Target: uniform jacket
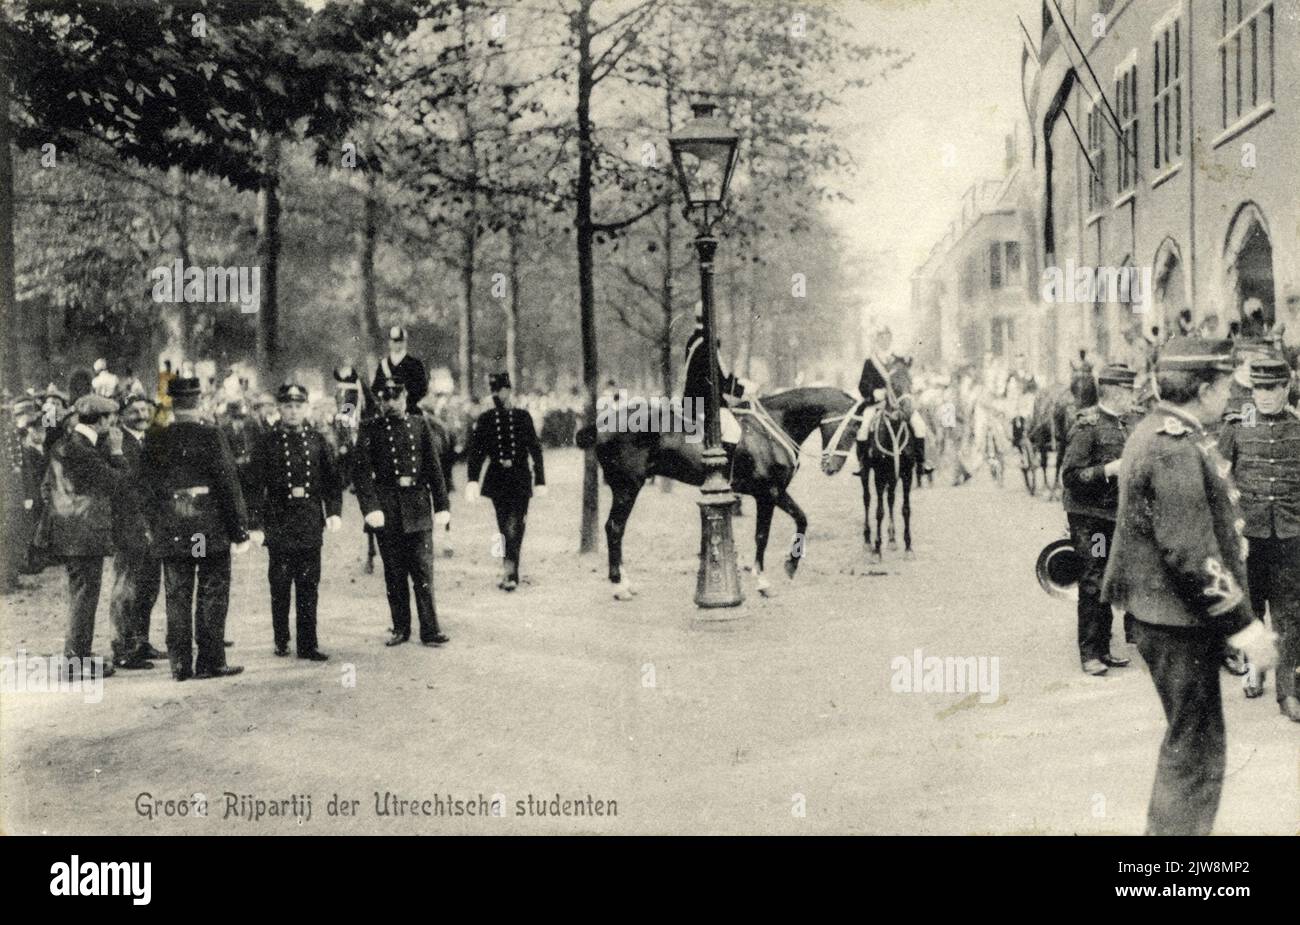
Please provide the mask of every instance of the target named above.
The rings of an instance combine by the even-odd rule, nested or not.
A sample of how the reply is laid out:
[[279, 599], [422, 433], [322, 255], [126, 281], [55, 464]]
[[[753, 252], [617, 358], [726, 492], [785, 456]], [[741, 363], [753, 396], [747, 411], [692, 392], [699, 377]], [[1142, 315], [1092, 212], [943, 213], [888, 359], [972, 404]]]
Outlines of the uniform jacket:
[[893, 356], [884, 358], [883, 362], [876, 360], [870, 356], [864, 362], [863, 369], [858, 386], [859, 392], [867, 405], [873, 405], [882, 400], [875, 398], [875, 391], [880, 390], [888, 390], [885, 374], [893, 360]]
[[484, 462], [488, 462], [487, 474], [483, 479], [481, 493], [491, 499], [529, 498], [532, 494], [534, 471], [530, 467], [530, 460], [535, 468], [535, 484], [545, 485], [543, 453], [530, 413], [522, 409], [495, 407], [479, 416], [473, 428], [468, 449], [468, 481], [478, 482]]
[[1145, 623], [1210, 628], [1229, 634], [1245, 627], [1253, 617], [1246, 582], [1247, 542], [1228, 463], [1219, 453], [1214, 440], [1193, 417], [1174, 407], [1161, 402], [1134, 429], [1122, 461], [1118, 518], [1102, 590], [1103, 599], [1130, 612]]
[[432, 512], [450, 510], [445, 481], [429, 429], [421, 414], [398, 415], [387, 414], [365, 420], [361, 424], [353, 462], [353, 478], [359, 505], [363, 514], [383, 511], [386, 530], [399, 529], [406, 534], [432, 530]]
[[233, 456], [224, 437], [216, 426], [193, 421], [177, 421], [166, 427], [154, 428], [147, 432], [143, 447], [141, 464], [155, 553], [162, 558], [191, 558], [197, 541], [192, 537], [201, 533], [207, 556], [228, 554], [230, 544], [247, 541], [248, 515]]
[[47, 499], [46, 516], [37, 544], [57, 556], [107, 556], [113, 554], [113, 499], [122, 491], [125, 479], [125, 462], [120, 454], [110, 455], [104, 441], [94, 445], [82, 432], [74, 431], [66, 437], [56, 442], [52, 450], [51, 467], [57, 467], [48, 478], [58, 478], [60, 471], [70, 494], [71, 509], [60, 512], [52, 506], [59, 499]]
[[390, 369], [393, 377], [404, 385], [408, 412], [417, 413], [420, 400], [428, 393], [428, 375], [422, 362], [408, 353], [404, 355], [401, 361], [394, 365], [387, 356], [378, 363], [371, 388], [377, 389], [382, 380], [387, 377], [386, 367]]
[[[708, 393], [708, 363], [710, 359], [717, 365], [718, 359], [716, 347], [711, 351], [699, 349], [704, 345], [703, 331], [697, 327], [689, 337], [686, 346], [686, 369], [683, 396], [704, 402]], [[729, 395], [740, 397], [743, 391], [735, 377], [730, 374], [723, 376], [719, 365], [718, 381], [721, 395]]]
[[322, 433], [307, 424], [290, 427], [281, 421], [260, 434], [252, 453], [251, 482], [254, 487], [250, 503], [258, 509], [267, 547], [292, 549], [320, 547], [325, 517], [341, 515], [342, 481], [333, 450]]
[[1117, 416], [1095, 405], [1078, 412], [1069, 432], [1062, 462], [1063, 502], [1067, 513], [1088, 515], [1112, 521], [1116, 519], [1119, 497], [1119, 477], [1107, 477], [1104, 471], [1106, 464], [1119, 459], [1137, 419], [1128, 415]]
[[1234, 480], [1241, 493], [1241, 506], [1245, 517], [1247, 537], [1287, 539], [1300, 536], [1300, 418], [1290, 407], [1275, 415], [1255, 414], [1253, 421], [1240, 415], [1230, 415], [1220, 433], [1219, 450], [1232, 466]]

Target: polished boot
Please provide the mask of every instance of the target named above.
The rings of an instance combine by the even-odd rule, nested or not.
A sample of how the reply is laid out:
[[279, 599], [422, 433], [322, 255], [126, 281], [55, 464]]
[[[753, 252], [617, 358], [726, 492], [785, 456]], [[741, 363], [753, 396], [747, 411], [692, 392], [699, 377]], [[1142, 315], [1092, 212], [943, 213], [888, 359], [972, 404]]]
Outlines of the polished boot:
[[928, 463], [926, 456], [926, 438], [914, 436], [915, 448], [914, 452], [917, 462], [923, 473], [928, 474], [934, 473], [933, 466]]

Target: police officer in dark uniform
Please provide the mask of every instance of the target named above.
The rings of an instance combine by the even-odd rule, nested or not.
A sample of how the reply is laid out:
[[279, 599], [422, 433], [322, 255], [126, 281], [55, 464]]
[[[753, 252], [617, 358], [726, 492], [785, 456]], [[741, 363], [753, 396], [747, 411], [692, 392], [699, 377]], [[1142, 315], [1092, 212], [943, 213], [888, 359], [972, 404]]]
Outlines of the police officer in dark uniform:
[[430, 432], [422, 414], [408, 412], [404, 384], [395, 378], [381, 379], [375, 389], [383, 414], [362, 421], [354, 457], [354, 485], [367, 528], [375, 533], [383, 563], [386, 590], [393, 626], [388, 646], [408, 642], [411, 630], [410, 597], [414, 594], [423, 645], [438, 646], [450, 640], [439, 628], [433, 597], [433, 524], [444, 525], [451, 521], [445, 482]]
[[286, 383], [278, 390], [279, 421], [260, 437], [253, 451], [252, 469], [255, 491], [253, 503], [259, 508], [269, 554], [268, 578], [270, 586], [275, 655], [283, 657], [288, 655], [290, 597], [296, 594], [296, 657], [321, 662], [329, 657], [318, 650], [316, 617], [321, 565], [322, 530], [327, 527], [333, 532], [341, 528], [341, 481], [333, 452], [322, 434], [305, 422], [309, 392], [298, 383]]
[[417, 358], [407, 353], [407, 333], [403, 327], [395, 325], [389, 329], [389, 353], [378, 363], [371, 389], [376, 392], [381, 382], [392, 379], [402, 384], [405, 390], [407, 406], [407, 411], [412, 414], [419, 414], [419, 404], [428, 392], [428, 375], [422, 362]]
[[1148, 835], [1205, 835], [1211, 831], [1219, 803], [1225, 766], [1225, 734], [1219, 674], [1225, 638], [1263, 668], [1271, 661], [1269, 634], [1255, 617], [1246, 590], [1246, 539], [1229, 469], [1207, 428], [1220, 420], [1229, 396], [1233, 366], [1229, 341], [1179, 337], [1168, 341], [1157, 363], [1157, 384], [1162, 400], [1135, 428], [1126, 446], [1120, 473], [1120, 494], [1113, 548], [1103, 582], [1102, 598], [1134, 614], [1138, 648], [1147, 664], [1167, 719], [1148, 814]]
[[[1254, 612], [1261, 617], [1267, 608], [1281, 643], [1275, 692], [1282, 714], [1300, 723], [1300, 700], [1296, 695], [1296, 670], [1300, 660], [1300, 416], [1286, 403], [1292, 374], [1282, 359], [1265, 359], [1251, 361], [1252, 404], [1229, 416], [1219, 438], [1220, 451], [1233, 468], [1233, 478], [1240, 490], [1249, 547], [1247, 564], [1249, 591]], [[1246, 691], [1252, 695], [1263, 694], [1262, 686]]]
[[492, 500], [499, 533], [504, 539], [504, 572], [498, 588], [513, 592], [518, 586], [520, 557], [528, 510], [535, 484], [537, 497], [544, 497], [546, 492], [543, 453], [531, 416], [526, 410], [515, 408], [511, 404], [512, 386], [508, 373], [501, 372], [488, 377], [494, 407], [480, 415], [474, 425], [468, 450], [466, 497], [471, 503], [479, 496], [479, 480], [485, 460], [489, 464], [480, 493]]
[[203, 421], [199, 406], [201, 389], [199, 379], [181, 374], [167, 384], [174, 423], [151, 430], [145, 436], [141, 464], [156, 553], [162, 559], [167, 626], [167, 648], [173, 676], [177, 681], [231, 676], [244, 669], [226, 664], [224, 638], [231, 579], [231, 549], [240, 554], [248, 550], [247, 514], [234, 458], [219, 428]]
[[[1122, 451], [1136, 421], [1131, 412], [1135, 372], [1122, 364], [1105, 365], [1098, 378], [1099, 403], [1079, 411], [1069, 432], [1062, 462], [1063, 500], [1075, 552], [1084, 566], [1078, 583], [1077, 638], [1082, 669], [1090, 675], [1104, 675], [1110, 667], [1126, 667], [1130, 660], [1110, 654], [1112, 610], [1099, 596], [1114, 533], [1119, 491], [1118, 473]], [[1126, 637], [1129, 633], [1129, 622], [1126, 618]]]

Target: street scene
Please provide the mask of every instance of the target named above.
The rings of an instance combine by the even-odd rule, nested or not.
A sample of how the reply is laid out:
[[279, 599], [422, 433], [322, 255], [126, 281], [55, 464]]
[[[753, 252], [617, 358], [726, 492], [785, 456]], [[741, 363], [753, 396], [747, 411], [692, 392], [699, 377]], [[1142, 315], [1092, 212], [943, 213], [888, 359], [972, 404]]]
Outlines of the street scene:
[[26, 835], [1300, 835], [1300, 231], [1300, 0], [844, 0], [836, 3], [676, 0], [18, 0], [0, 9], [0, 440], [0, 833]]

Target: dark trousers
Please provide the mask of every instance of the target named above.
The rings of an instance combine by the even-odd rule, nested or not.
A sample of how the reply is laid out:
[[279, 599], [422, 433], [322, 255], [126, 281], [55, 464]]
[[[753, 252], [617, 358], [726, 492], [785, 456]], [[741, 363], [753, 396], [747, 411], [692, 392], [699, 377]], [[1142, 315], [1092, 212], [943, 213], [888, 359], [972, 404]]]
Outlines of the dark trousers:
[[[1112, 611], [1109, 604], [1101, 600], [1101, 588], [1115, 529], [1115, 522], [1084, 514], [1068, 513], [1067, 518], [1076, 554], [1081, 557], [1083, 568], [1078, 584], [1077, 623], [1077, 639], [1081, 663], [1109, 655], [1112, 626]], [[1126, 637], [1131, 629], [1130, 618], [1125, 617]]]
[[526, 519], [530, 498], [525, 496], [516, 498], [492, 499], [499, 533], [503, 536], [505, 547], [504, 553], [506, 573], [506, 578], [518, 582], [521, 551], [526, 525]]
[[268, 576], [270, 585], [273, 633], [277, 648], [287, 647], [290, 638], [289, 619], [291, 592], [295, 595], [296, 634], [296, 653], [302, 657], [317, 650], [317, 611], [318, 589], [321, 573], [321, 550], [319, 546], [304, 548], [273, 547], [269, 548]]
[[110, 614], [113, 633], [112, 647], [114, 659], [129, 659], [138, 656], [149, 643], [149, 634], [151, 611], [158, 597], [161, 585], [161, 562], [146, 549], [120, 549], [114, 557], [114, 579], [110, 603]]
[[1296, 670], [1300, 662], [1300, 537], [1285, 539], [1272, 538], [1264, 539], [1251, 537], [1249, 541], [1248, 582], [1254, 613], [1263, 619], [1266, 603], [1274, 631], [1279, 635], [1279, 659], [1277, 667], [1276, 693], [1278, 700], [1296, 695]]
[[414, 594], [420, 629], [420, 641], [431, 641], [439, 632], [433, 596], [433, 547], [431, 530], [403, 534], [400, 529], [384, 528], [375, 532], [383, 565], [385, 585], [394, 632], [402, 636], [409, 637], [411, 630], [410, 596]]
[[87, 657], [91, 654], [97, 605], [101, 588], [104, 556], [71, 556], [65, 558], [68, 583], [69, 609], [69, 620], [64, 652], [67, 657]]
[[[231, 577], [231, 558], [228, 554], [202, 557], [171, 558], [163, 560], [163, 570], [167, 624], [166, 644], [173, 673], [188, 675], [192, 669], [201, 672], [226, 667], [224, 641]], [[197, 643], [197, 656], [192, 652]]]
[[1225, 728], [1221, 699], [1219, 674], [1223, 651], [1223, 638], [1214, 631], [1190, 627], [1170, 627], [1137, 621], [1135, 627], [1139, 651], [1148, 665], [1167, 720], [1167, 729], [1160, 749], [1155, 780], [1148, 810], [1147, 835], [1209, 835], [1219, 806], [1225, 766]]

